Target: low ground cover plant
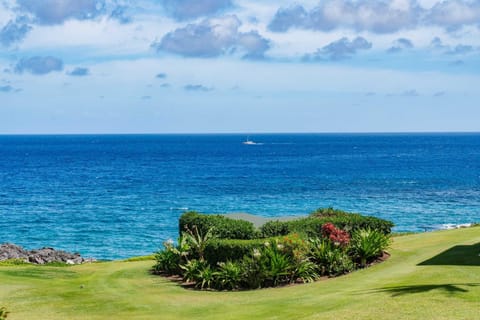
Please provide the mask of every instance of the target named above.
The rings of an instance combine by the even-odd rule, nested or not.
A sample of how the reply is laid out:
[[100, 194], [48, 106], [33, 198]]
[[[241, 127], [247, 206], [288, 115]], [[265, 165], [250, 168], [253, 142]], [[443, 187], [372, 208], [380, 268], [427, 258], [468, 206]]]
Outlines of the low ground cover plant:
[[[154, 273], [181, 276], [184, 282], [199, 289], [233, 290], [246, 289], [253, 289], [283, 285], [293, 283], [312, 282], [322, 277], [335, 277], [365, 267], [383, 254], [390, 244], [389, 232], [391, 223], [383, 220], [377, 221], [355, 214], [351, 214], [338, 210], [329, 208], [317, 210], [298, 224], [267, 223], [260, 230], [246, 231], [251, 228], [242, 222], [238, 225], [224, 217], [202, 215], [195, 212], [189, 212], [180, 217], [180, 225], [184, 228], [176, 245], [172, 240], [164, 242], [164, 249], [156, 253], [156, 264], [153, 268]], [[300, 225], [308, 225], [307, 229], [300, 232], [284, 232], [296, 229]], [[349, 223], [340, 223], [343, 229], [334, 223], [339, 221], [349, 221]], [[357, 222], [366, 228], [361, 228], [351, 221]], [[235, 232], [226, 230], [229, 227], [236, 228]], [[333, 222], [324, 222], [324, 219], [333, 219]], [[234, 233], [239, 238], [231, 238]], [[265, 237], [266, 233], [272, 236]]]

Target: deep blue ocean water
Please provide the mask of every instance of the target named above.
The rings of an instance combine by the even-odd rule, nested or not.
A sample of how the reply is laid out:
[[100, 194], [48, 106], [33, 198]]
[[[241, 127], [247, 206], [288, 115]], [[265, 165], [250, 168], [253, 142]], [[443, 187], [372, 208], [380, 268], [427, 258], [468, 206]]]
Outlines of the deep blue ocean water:
[[304, 215], [317, 208], [330, 206], [392, 220], [396, 231], [421, 231], [423, 226], [434, 226], [449, 223], [480, 222], [480, 134], [257, 134], [249, 137], [262, 145], [243, 145], [246, 135], [106, 135], [0, 136], [0, 242], [14, 242], [30, 249], [45, 246], [79, 252], [83, 255], [104, 259], [115, 259], [151, 253], [160, 248], [164, 240], [178, 237], [178, 217], [187, 209], [208, 213], [247, 212], [270, 217], [286, 215]]

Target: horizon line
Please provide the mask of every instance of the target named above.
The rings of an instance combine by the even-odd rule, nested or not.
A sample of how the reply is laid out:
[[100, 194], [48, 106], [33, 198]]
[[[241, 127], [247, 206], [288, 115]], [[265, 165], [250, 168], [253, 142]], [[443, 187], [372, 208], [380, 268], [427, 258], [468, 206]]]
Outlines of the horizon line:
[[92, 135], [148, 135], [256, 135], [279, 134], [291, 134], [295, 135], [304, 134], [313, 134], [311, 135], [320, 134], [331, 135], [338, 134], [350, 134], [354, 135], [369, 134], [373, 135], [378, 134], [393, 134], [391, 135], [400, 134], [480, 134], [480, 131], [350, 131], [323, 131], [325, 132], [317, 131], [287, 131], [283, 132], [279, 131], [267, 131], [265, 132], [123, 132], [113, 133], [105, 132], [101, 133], [97, 132], [59, 133], [51, 132], [53, 133], [0, 133], [0, 136], [69, 136]]

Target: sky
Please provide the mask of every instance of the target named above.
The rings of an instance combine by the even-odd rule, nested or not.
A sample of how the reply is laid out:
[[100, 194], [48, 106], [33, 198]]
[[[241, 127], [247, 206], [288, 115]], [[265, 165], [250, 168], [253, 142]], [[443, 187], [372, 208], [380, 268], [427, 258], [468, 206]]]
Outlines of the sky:
[[389, 1], [337, 0], [305, 1], [261, 0], [0, 0], [0, 134], [137, 133], [246, 133], [269, 132], [407, 132], [480, 131], [480, 0], [397, 0]]

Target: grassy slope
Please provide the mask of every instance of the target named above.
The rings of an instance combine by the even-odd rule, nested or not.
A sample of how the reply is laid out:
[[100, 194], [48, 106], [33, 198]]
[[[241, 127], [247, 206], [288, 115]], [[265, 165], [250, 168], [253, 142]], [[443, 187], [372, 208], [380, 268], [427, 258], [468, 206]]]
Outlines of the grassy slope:
[[[480, 227], [396, 237], [391, 251], [392, 257], [384, 263], [340, 278], [303, 285], [246, 292], [202, 292], [186, 290], [160, 277], [150, 275], [147, 270], [153, 265], [153, 261], [116, 262], [68, 267], [0, 266], [0, 306], [5, 305], [10, 311], [9, 320], [26, 319], [196, 319], [326, 319], [478, 319], [480, 306]], [[431, 262], [435, 265], [417, 265], [457, 245], [463, 245]], [[452, 265], [438, 265], [447, 263]]]

